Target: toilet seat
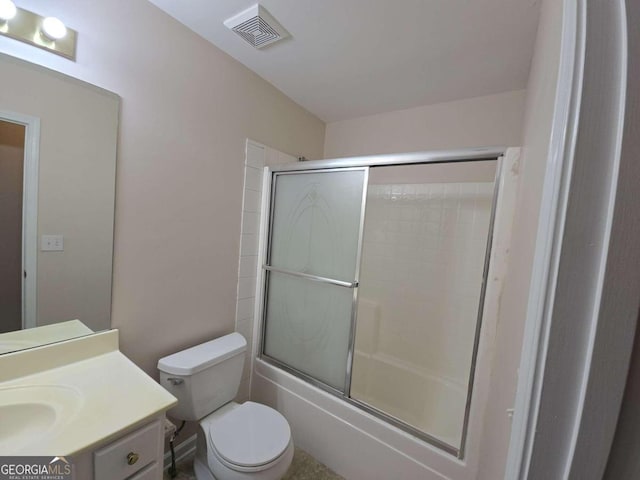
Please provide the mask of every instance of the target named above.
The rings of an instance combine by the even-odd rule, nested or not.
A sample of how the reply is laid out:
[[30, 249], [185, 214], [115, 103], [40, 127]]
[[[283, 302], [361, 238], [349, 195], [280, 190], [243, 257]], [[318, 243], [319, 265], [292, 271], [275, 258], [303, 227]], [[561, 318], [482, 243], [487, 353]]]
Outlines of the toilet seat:
[[277, 411], [264, 405], [248, 401], [224, 413], [210, 422], [206, 433], [208, 442], [213, 452], [221, 462], [229, 468], [237, 471], [248, 472], [260, 471], [270, 468], [287, 450], [291, 443], [291, 433], [289, 425], [285, 418]]

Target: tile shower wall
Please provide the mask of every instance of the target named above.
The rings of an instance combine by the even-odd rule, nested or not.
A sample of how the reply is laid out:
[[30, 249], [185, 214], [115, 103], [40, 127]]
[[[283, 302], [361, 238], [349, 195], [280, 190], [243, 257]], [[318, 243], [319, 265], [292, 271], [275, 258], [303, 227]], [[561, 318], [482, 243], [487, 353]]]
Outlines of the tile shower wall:
[[466, 388], [477, 316], [480, 289], [493, 194], [493, 182], [400, 185], [369, 185], [363, 254], [356, 350], [366, 355], [385, 355], [427, 375], [433, 375]]
[[238, 273], [236, 316], [235, 323], [237, 332], [241, 333], [247, 341], [247, 351], [245, 355], [245, 365], [238, 394], [237, 401], [242, 402], [249, 398], [252, 359], [254, 349], [253, 340], [255, 303], [256, 299], [256, 285], [258, 274], [259, 225], [262, 199], [263, 172], [265, 166], [272, 166], [285, 163], [295, 162], [296, 158], [255, 142], [248, 140], [246, 147], [242, 219]]

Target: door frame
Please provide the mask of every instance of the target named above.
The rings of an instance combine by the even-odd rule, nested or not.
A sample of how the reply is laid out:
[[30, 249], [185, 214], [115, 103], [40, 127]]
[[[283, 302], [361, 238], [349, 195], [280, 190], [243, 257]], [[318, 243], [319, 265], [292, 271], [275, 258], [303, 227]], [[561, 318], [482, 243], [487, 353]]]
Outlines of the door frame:
[[637, 158], [638, 95], [627, 85], [636, 85], [639, 72], [627, 69], [635, 56], [628, 53], [628, 26], [636, 24], [628, 20], [624, 0], [607, 2], [563, 0], [562, 44], [554, 112], [534, 261], [510, 446], [505, 480], [537, 478], [600, 480], [605, 472], [624, 391], [638, 313], [640, 278], [640, 250], [632, 247], [640, 242], [640, 213], [634, 208], [640, 169]]
[[0, 110], [0, 120], [25, 126], [25, 132], [23, 170], [22, 236], [22, 325], [23, 329], [36, 327], [37, 322], [37, 265], [38, 243], [37, 215], [38, 209], [38, 185], [40, 130], [40, 118], [4, 110]]

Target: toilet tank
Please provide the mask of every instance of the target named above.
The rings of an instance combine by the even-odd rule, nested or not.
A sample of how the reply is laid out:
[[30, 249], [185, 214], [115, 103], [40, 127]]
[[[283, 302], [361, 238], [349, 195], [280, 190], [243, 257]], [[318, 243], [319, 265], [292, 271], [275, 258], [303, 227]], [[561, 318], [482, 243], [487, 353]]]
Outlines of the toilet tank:
[[178, 404], [167, 413], [178, 420], [197, 421], [234, 399], [237, 393], [241, 379], [247, 342], [242, 335], [236, 332], [159, 359], [160, 383], [164, 387], [178, 399]]

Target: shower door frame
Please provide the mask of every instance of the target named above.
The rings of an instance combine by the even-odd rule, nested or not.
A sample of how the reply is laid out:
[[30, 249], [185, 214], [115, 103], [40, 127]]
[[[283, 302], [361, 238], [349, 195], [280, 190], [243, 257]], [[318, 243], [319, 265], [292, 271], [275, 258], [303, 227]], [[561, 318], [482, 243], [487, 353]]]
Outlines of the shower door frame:
[[[300, 162], [265, 168], [266, 175], [263, 211], [268, 213], [268, 220], [262, 237], [260, 257], [265, 261], [259, 267], [261, 271], [260, 280], [257, 291], [261, 296], [258, 301], [259, 309], [256, 316], [260, 321], [257, 356], [263, 361], [288, 373], [420, 439], [460, 459], [464, 457], [478, 352], [492, 246], [496, 210], [503, 160], [507, 147], [480, 148], [354, 157], [338, 159]], [[355, 342], [359, 277], [364, 235], [369, 167], [472, 162], [475, 161], [497, 161], [492, 202], [475, 331], [462, 430], [459, 449], [387, 413], [350, 396], [351, 379]], [[267, 292], [269, 287], [269, 272], [280, 270], [270, 265], [275, 199], [276, 190], [275, 185], [278, 175], [365, 170], [354, 280], [349, 286], [353, 291], [353, 299], [344, 391], [339, 390], [305, 373], [270, 356], [265, 353]], [[347, 282], [338, 282], [323, 277], [299, 274], [308, 279], [347, 287]]]
[[266, 248], [263, 254], [264, 262], [261, 267], [263, 271], [279, 273], [298, 277], [313, 281], [352, 289], [352, 297], [350, 331], [348, 342], [347, 361], [348, 366], [345, 377], [345, 383], [342, 391], [280, 361], [264, 353], [266, 326], [266, 307], [270, 273], [263, 276], [260, 319], [262, 319], [259, 346], [260, 344], [259, 357], [288, 372], [297, 376], [314, 385], [339, 397], [345, 397], [350, 390], [353, 353], [353, 347], [355, 343], [355, 331], [357, 311], [357, 299], [364, 227], [365, 211], [369, 172], [368, 166], [353, 167], [306, 169], [300, 171], [312, 170], [308, 173], [326, 173], [352, 171], [363, 171], [363, 187], [360, 214], [357, 251], [355, 261], [354, 280], [350, 282], [280, 269], [270, 265], [274, 211], [272, 207], [275, 199], [275, 184], [278, 176], [300, 174], [299, 170], [291, 171], [278, 171], [274, 168], [268, 171], [271, 175], [268, 194], [269, 202], [267, 206], [269, 214]]

